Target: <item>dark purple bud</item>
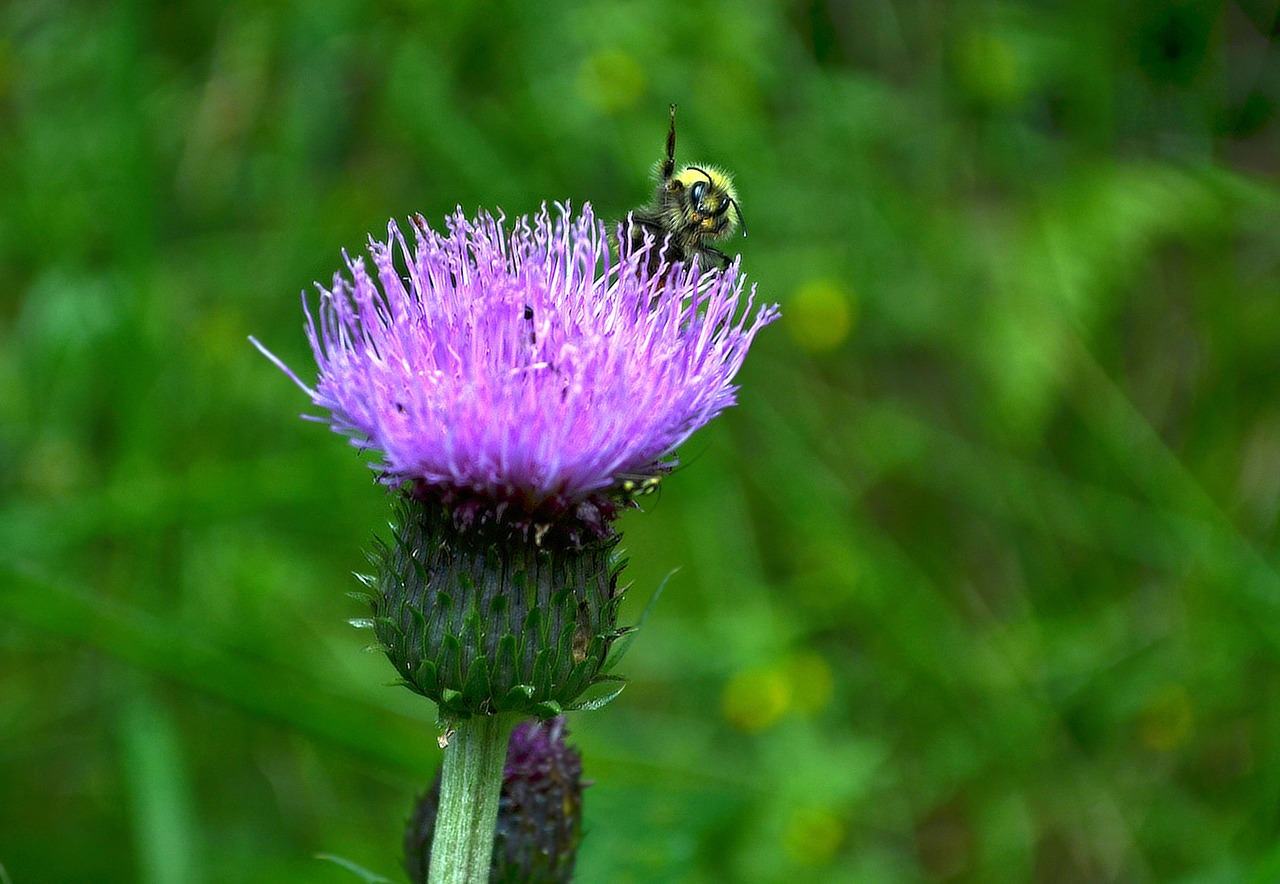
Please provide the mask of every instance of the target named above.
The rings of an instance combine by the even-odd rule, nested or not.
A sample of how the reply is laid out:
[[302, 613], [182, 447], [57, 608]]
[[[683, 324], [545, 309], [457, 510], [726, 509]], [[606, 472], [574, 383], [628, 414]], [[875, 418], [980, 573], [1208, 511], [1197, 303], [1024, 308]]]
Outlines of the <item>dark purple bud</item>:
[[[571, 881], [581, 834], [583, 781], [580, 753], [565, 744], [567, 730], [563, 715], [544, 722], [529, 721], [517, 726], [510, 737], [500, 800], [490, 881], [505, 884], [559, 884]], [[405, 839], [406, 867], [413, 884], [426, 884], [441, 782], [439, 774], [428, 792], [419, 800], [407, 829]]]

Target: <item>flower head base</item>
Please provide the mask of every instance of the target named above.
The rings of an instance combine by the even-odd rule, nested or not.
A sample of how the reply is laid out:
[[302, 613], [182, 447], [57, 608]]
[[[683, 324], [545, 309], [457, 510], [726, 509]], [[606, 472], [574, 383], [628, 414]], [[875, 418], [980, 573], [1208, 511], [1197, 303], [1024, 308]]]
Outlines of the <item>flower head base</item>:
[[735, 400], [734, 378], [757, 331], [778, 316], [776, 305], [755, 310], [737, 264], [722, 272], [679, 263], [648, 272], [648, 254], [662, 243], [632, 247], [626, 237], [619, 257], [611, 256], [606, 231], [587, 205], [576, 218], [562, 205], [554, 217], [545, 209], [506, 228], [503, 218], [482, 214], [473, 222], [459, 212], [447, 220], [447, 234], [433, 232], [420, 216], [414, 220], [412, 248], [393, 221], [385, 243], [371, 240], [372, 276], [361, 259], [347, 259], [350, 279], [335, 274], [332, 289], [322, 290], [317, 314], [308, 313], [308, 334], [320, 371], [312, 388], [267, 352], [355, 444], [378, 450], [381, 481], [443, 504], [460, 523], [507, 521], [538, 533], [569, 522], [569, 533], [605, 536], [617, 506], [670, 467], [674, 448]]
[[587, 691], [622, 680], [609, 674], [611, 649], [623, 633], [616, 625], [625, 587], [618, 584], [623, 563], [616, 558], [617, 535], [580, 544], [544, 542], [509, 536], [501, 526], [488, 524], [461, 529], [439, 503], [406, 498], [398, 500], [389, 542], [378, 541], [369, 557], [376, 573], [362, 578], [373, 618], [352, 622], [373, 629], [377, 642], [399, 674], [397, 682], [435, 702], [443, 720], [506, 713], [547, 718], [575, 708], [590, 708], [595, 701], [580, 699]]

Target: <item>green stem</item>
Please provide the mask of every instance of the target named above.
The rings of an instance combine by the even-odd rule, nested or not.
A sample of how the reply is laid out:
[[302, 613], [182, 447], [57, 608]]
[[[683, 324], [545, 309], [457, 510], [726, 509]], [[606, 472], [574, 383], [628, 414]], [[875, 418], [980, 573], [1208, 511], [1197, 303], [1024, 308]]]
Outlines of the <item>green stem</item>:
[[497, 816], [508, 739], [519, 717], [512, 715], [479, 715], [455, 722], [444, 754], [440, 802], [431, 854], [429, 884], [488, 884]]

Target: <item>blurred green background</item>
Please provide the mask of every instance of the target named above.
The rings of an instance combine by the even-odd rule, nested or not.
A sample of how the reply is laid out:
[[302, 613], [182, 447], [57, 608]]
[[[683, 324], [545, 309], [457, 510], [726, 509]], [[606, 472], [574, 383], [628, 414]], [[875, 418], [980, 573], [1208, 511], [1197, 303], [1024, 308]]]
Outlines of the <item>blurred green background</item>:
[[1280, 879], [1280, 74], [1276, 0], [1024, 3], [907, 0], [563, 3], [49, 3], [0, 7], [0, 786], [0, 862], [12, 882], [343, 882], [357, 879], [312, 855], [335, 852], [397, 879], [402, 821], [438, 763], [432, 707], [385, 683], [393, 672], [344, 621], [364, 611], [345, 594], [389, 508], [358, 453], [320, 426], [298, 420], [305, 397], [246, 342], [251, 333], [296, 367], [309, 365], [298, 298], [393, 218], [495, 206], [517, 215], [562, 198], [617, 216], [646, 198], [672, 100], [680, 104], [679, 160], [716, 162], [736, 172], [751, 237], [730, 244], [785, 319], [762, 335], [742, 375], [741, 405], [693, 440], [660, 497], [624, 519], [635, 617], [664, 575], [679, 567], [622, 669], [633, 683], [608, 710], [571, 719], [591, 786], [581, 882], [1272, 881]]

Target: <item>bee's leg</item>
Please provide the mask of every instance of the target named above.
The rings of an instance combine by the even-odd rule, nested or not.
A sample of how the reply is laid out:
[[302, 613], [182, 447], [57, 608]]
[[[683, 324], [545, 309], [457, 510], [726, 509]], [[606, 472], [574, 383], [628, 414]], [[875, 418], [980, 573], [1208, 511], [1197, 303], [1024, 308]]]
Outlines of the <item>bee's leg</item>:
[[670, 106], [670, 125], [666, 143], [666, 153], [662, 168], [662, 179], [664, 183], [670, 181], [673, 175], [675, 166], [676, 122], [676, 106], [673, 102]]
[[707, 254], [711, 255], [720, 262], [720, 269], [727, 269], [733, 260], [726, 254], [715, 247], [706, 246], [702, 249]]

